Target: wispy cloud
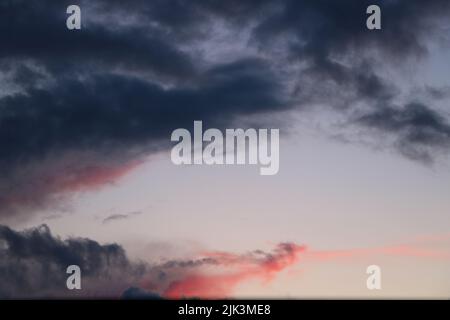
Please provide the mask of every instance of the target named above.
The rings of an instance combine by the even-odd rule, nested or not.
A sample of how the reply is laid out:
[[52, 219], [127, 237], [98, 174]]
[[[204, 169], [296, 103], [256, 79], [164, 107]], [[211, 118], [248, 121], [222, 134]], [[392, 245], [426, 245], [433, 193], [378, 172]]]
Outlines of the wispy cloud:
[[125, 214], [113, 214], [103, 219], [102, 223], [104, 224], [119, 220], [125, 220], [133, 217], [139, 215], [143, 214], [142, 213], [141, 211], [136, 211]]

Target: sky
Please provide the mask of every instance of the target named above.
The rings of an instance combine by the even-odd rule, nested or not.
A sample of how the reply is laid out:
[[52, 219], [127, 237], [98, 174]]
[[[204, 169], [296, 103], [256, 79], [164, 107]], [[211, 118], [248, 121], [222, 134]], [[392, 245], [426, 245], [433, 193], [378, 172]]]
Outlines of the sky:
[[[450, 22], [450, 2], [442, 0], [328, 1], [323, 0], [227, 1], [80, 1], [82, 30], [67, 30], [67, 7], [72, 1], [0, 1], [0, 169], [0, 298], [177, 298], [188, 297], [215, 298], [446, 298], [450, 297], [450, 170], [449, 159], [450, 141]], [[179, 127], [192, 130], [194, 120], [203, 121], [204, 128], [275, 128], [280, 130], [280, 167], [277, 175], [261, 176], [256, 165], [174, 165], [171, 160], [171, 132]], [[82, 270], [82, 290], [66, 289], [66, 267], [76, 263]], [[366, 8], [373, 3], [381, 7], [382, 30], [366, 29]], [[381, 267], [382, 289], [368, 290], [366, 268], [372, 264]]]

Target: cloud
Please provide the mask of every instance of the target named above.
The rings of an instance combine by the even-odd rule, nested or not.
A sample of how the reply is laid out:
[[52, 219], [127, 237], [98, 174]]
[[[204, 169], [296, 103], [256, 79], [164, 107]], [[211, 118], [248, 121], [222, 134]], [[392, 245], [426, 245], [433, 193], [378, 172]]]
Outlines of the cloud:
[[94, 190], [105, 185], [110, 184], [134, 168], [137, 164], [136, 160], [110, 159], [99, 163], [95, 156], [88, 155], [68, 153], [52, 159], [53, 155], [49, 158], [42, 159], [37, 163], [24, 163], [20, 162], [12, 164], [9, 172], [5, 172], [0, 179], [0, 217], [7, 218], [22, 219], [35, 210], [45, 209], [50, 205], [56, 205], [65, 199], [64, 194], [87, 190]]
[[[101, 245], [95, 241], [83, 238], [70, 238], [66, 240], [53, 236], [46, 224], [41, 226], [18, 232], [4, 226], [0, 226], [0, 283], [0, 298], [40, 298], [63, 297], [82, 297], [87, 295], [93, 297], [119, 297], [122, 291], [141, 278], [146, 266], [138, 263], [130, 263], [122, 247], [116, 244]], [[65, 271], [69, 265], [78, 265], [82, 271], [82, 291], [71, 291], [66, 288], [66, 280], [68, 276]]]
[[[238, 254], [226, 252], [203, 252], [197, 259], [179, 260], [174, 260], [159, 264], [152, 265], [151, 271], [141, 280], [140, 285], [151, 290], [150, 292], [140, 288], [134, 288], [130, 291], [142, 292], [144, 300], [148, 293], [152, 297], [155, 291], [160, 292], [159, 296], [170, 299], [188, 298], [219, 299], [235, 297], [238, 286], [249, 281], [258, 281], [263, 285], [269, 283], [280, 273], [302, 261], [314, 261], [322, 263], [344, 259], [357, 259], [363, 257], [395, 257], [446, 260], [450, 259], [450, 252], [448, 246], [449, 234], [425, 236], [402, 244], [363, 248], [324, 250], [313, 250], [305, 246], [289, 243], [278, 243], [271, 252], [257, 250], [244, 254]], [[140, 294], [136, 294], [136, 298], [141, 299]]]
[[142, 214], [142, 212], [138, 211], [134, 212], [133, 212], [125, 214], [113, 214], [103, 219], [102, 223], [104, 224], [107, 223], [119, 220], [123, 220], [128, 219], [134, 216]]
[[[344, 123], [350, 127], [357, 126], [383, 139], [373, 128], [387, 131], [375, 121], [384, 116], [394, 116], [402, 129], [388, 129], [398, 150], [409, 158], [431, 161], [439, 151], [448, 151], [446, 117], [431, 105], [441, 94], [432, 88], [425, 101], [402, 101], [402, 85], [387, 77], [386, 69], [399, 71], [401, 66], [419, 63], [427, 54], [430, 42], [440, 42], [446, 31], [442, 26], [450, 14], [450, 3], [444, 0], [354, 1], [296, 0], [247, 2], [232, 0], [227, 2], [181, 1], [81, 1], [83, 25], [80, 31], [68, 31], [65, 25], [67, 1], [40, 1], [36, 3], [20, 0], [1, 4], [0, 37], [5, 40], [0, 53], [0, 80], [3, 88], [0, 93], [0, 165], [5, 173], [0, 179], [0, 219], [25, 219], [36, 210], [44, 209], [74, 192], [95, 189], [122, 177], [152, 154], [169, 148], [170, 131], [180, 127], [190, 128], [194, 120], [202, 120], [209, 127], [240, 126], [248, 116], [258, 115], [267, 126], [274, 125], [270, 112], [310, 109], [320, 114], [322, 106], [330, 108], [349, 121]], [[382, 6], [383, 30], [369, 33], [365, 27], [366, 9], [370, 3]], [[403, 120], [401, 113], [417, 112], [419, 104], [435, 121], [426, 123]], [[354, 114], [363, 110], [365, 116], [355, 119]]]
[[[357, 248], [338, 250], [311, 250], [305, 246], [287, 242], [277, 244], [271, 251], [257, 250], [241, 254], [219, 251], [207, 251], [190, 258], [165, 261], [133, 261], [128, 258], [124, 249], [118, 244], [102, 244], [90, 239], [72, 237], [64, 240], [52, 234], [46, 224], [18, 232], [0, 224], [0, 298], [5, 299], [32, 298], [105, 298], [119, 299], [198, 298], [229, 298], [235, 296], [237, 287], [249, 281], [257, 281], [263, 285], [271, 282], [282, 272], [302, 261], [313, 259], [322, 263], [338, 259], [351, 259], [367, 256], [393, 256], [409, 258], [434, 259], [450, 259], [450, 251], [443, 245], [448, 244], [449, 235], [435, 235], [419, 238], [404, 244], [366, 248]], [[78, 265], [81, 270], [81, 290], [67, 290], [66, 285], [67, 275], [66, 270], [69, 265]]]
[[362, 124], [382, 131], [396, 134], [398, 147], [406, 155], [412, 158], [426, 162], [432, 162], [432, 150], [437, 147], [447, 150], [450, 146], [450, 122], [444, 117], [437, 112], [427, 106], [420, 103], [412, 103], [400, 108], [396, 108], [392, 106], [382, 106], [378, 109], [359, 117], [357, 121]]
[[233, 120], [235, 116], [255, 113], [283, 107], [285, 103], [278, 86], [274, 84], [269, 72], [259, 60], [246, 60], [213, 68], [205, 74], [205, 80], [196, 88], [165, 89], [157, 85], [139, 79], [112, 75], [95, 77], [82, 82], [71, 80], [59, 82], [55, 88], [44, 90], [37, 89], [29, 90], [27, 94], [18, 94], [0, 99], [0, 141], [3, 146], [0, 156], [0, 162], [8, 173], [0, 179], [0, 189], [4, 191], [0, 200], [0, 215], [15, 215], [45, 206], [56, 195], [70, 191], [88, 190], [113, 181], [127, 173], [142, 161], [145, 156], [169, 146], [170, 132], [179, 127], [191, 127], [194, 120], [202, 119], [212, 126], [221, 127]]
[[172, 281], [164, 292], [164, 296], [171, 298], [193, 297], [206, 298], [225, 298], [231, 296], [238, 285], [246, 281], [254, 279], [258, 279], [267, 283], [271, 280], [280, 272], [293, 265], [298, 262], [301, 254], [305, 251], [305, 247], [290, 243], [279, 243], [271, 253], [266, 253], [262, 251], [256, 251], [246, 255], [236, 255], [225, 253], [205, 253], [213, 259], [208, 261], [210, 264], [213, 260], [215, 267], [224, 266], [230, 269], [219, 273], [213, 274], [193, 272], [186, 275], [181, 279]]
[[[46, 224], [23, 231], [15, 231], [5, 226], [0, 227], [0, 298], [33, 298], [90, 297], [142, 299], [147, 298], [191, 296], [211, 297], [214, 292], [214, 296], [231, 296], [236, 285], [249, 279], [261, 279], [268, 282], [278, 273], [298, 261], [298, 256], [305, 248], [289, 243], [280, 244], [271, 252], [257, 251], [242, 255], [223, 253], [203, 253], [203, 257], [187, 260], [175, 260], [163, 262], [135, 262], [128, 259], [123, 248], [117, 244], [102, 245], [95, 241], [83, 238], [71, 238], [64, 240], [52, 235]], [[66, 270], [69, 265], [77, 265], [81, 268], [82, 290], [67, 290], [66, 285]], [[206, 268], [213, 266], [218, 273], [212, 276]]]
[[[2, 5], [3, 20], [0, 24], [0, 31], [2, 36], [8, 39], [0, 56], [13, 62], [31, 60], [44, 69], [49, 75], [71, 78], [75, 75], [66, 72], [80, 74], [118, 69], [143, 72], [160, 75], [169, 78], [191, 76], [195, 71], [192, 61], [189, 57], [165, 39], [162, 33], [152, 32], [138, 25], [109, 28], [109, 24], [95, 19], [95, 13], [88, 1], [80, 4], [83, 15], [91, 23], [83, 24], [83, 32], [70, 32], [66, 27], [65, 21], [67, 17], [66, 10], [71, 1], [61, 1], [57, 3], [47, 0], [42, 1], [38, 4], [31, 4], [26, 1], [19, 0], [14, 3], [7, 3]], [[124, 13], [130, 10], [124, 6], [120, 9]], [[14, 37], [8, 32], [14, 30]]]

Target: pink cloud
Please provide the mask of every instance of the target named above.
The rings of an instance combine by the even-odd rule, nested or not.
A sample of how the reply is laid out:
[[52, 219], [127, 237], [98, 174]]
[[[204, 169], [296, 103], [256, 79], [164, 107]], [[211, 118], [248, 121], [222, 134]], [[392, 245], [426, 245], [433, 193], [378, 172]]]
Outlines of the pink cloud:
[[304, 246], [300, 246], [292, 243], [279, 243], [271, 253], [266, 253], [258, 250], [247, 255], [238, 255], [221, 252], [204, 253], [215, 261], [217, 266], [230, 268], [233, 269], [214, 274], [195, 272], [186, 274], [181, 279], [171, 282], [162, 295], [168, 298], [197, 297], [202, 298], [224, 298], [230, 296], [238, 285], [249, 280], [255, 279], [267, 282], [271, 281], [277, 274], [298, 262], [301, 254], [306, 250]]
[[[361, 257], [377, 255], [403, 257], [409, 258], [414, 257], [429, 259], [450, 259], [450, 251], [429, 246], [427, 241], [422, 243], [408, 244], [338, 250], [307, 250], [307, 246], [302, 246], [292, 243], [280, 243], [269, 253], [259, 250], [246, 254], [240, 255], [228, 252], [212, 251], [202, 253], [202, 259], [191, 261], [209, 261], [204, 264], [199, 263], [191, 270], [184, 270], [176, 274], [175, 280], [171, 280], [162, 292], [164, 297], [174, 299], [186, 297], [194, 297], [211, 299], [231, 297], [238, 286], [250, 280], [257, 280], [268, 284], [281, 272], [295, 265], [300, 261], [300, 257], [304, 260], [313, 259], [323, 262], [339, 259], [351, 259]], [[434, 236], [432, 240], [447, 239], [447, 237], [440, 237]]]

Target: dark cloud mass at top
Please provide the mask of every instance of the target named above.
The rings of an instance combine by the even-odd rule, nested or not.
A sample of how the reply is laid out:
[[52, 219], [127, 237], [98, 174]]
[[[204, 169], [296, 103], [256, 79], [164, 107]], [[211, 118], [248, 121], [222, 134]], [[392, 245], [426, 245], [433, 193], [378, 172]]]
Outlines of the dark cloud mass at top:
[[[363, 1], [286, 0], [282, 1], [161, 1], [79, 1], [82, 11], [82, 31], [68, 31], [65, 25], [67, 1], [2, 1], [0, 5], [0, 79], [2, 86], [0, 93], [0, 217], [24, 217], [31, 211], [45, 207], [66, 192], [99, 186], [123, 175], [147, 155], [167, 148], [170, 132], [179, 127], [190, 127], [193, 120], [203, 120], [208, 127], [224, 127], [247, 116], [326, 105], [349, 117], [351, 125], [389, 132], [395, 139], [403, 154], [416, 159], [432, 159], [436, 149], [448, 150], [448, 119], [432, 108], [431, 101], [397, 101], [401, 87], [378, 70], [392, 59], [391, 65], [411, 63], [427, 55], [429, 41], [439, 41], [446, 29], [442, 27], [450, 14], [450, 3], [444, 0], [414, 1], [409, 0]], [[382, 8], [383, 30], [369, 33], [365, 27], [366, 7], [376, 3]], [[218, 44], [215, 39], [223, 33], [228, 41]], [[249, 34], [245, 41], [240, 38], [243, 33]], [[355, 107], [362, 116], [354, 117]], [[264, 122], [271, 124], [269, 116]]]

